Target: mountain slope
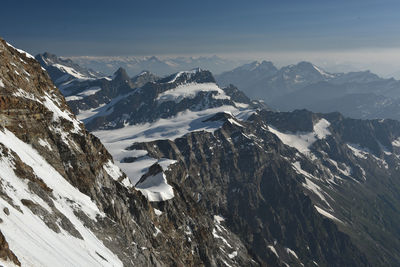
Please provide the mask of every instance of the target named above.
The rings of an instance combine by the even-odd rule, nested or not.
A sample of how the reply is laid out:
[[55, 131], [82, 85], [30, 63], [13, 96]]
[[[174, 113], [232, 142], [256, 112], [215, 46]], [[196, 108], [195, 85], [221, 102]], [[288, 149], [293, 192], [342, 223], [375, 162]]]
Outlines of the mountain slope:
[[57, 57], [56, 55], [45, 52], [46, 53], [36, 55], [35, 58], [49, 74], [51, 78], [58, 87], [75, 79], [85, 80], [98, 78], [102, 76], [101, 73], [96, 72], [92, 70], [83, 68], [69, 59], [65, 59]]
[[[218, 236], [236, 244], [236, 258], [232, 259], [219, 249], [212, 232], [215, 222], [212, 214], [191, 202], [176, 201], [169, 210], [155, 209], [140, 191], [134, 189], [125, 175], [113, 162], [112, 158], [97, 138], [87, 132], [83, 126], [70, 111], [64, 99], [37, 62], [32, 57], [19, 52], [1, 40], [0, 45], [0, 115], [1, 119], [0, 140], [1, 155], [0, 160], [0, 204], [1, 260], [5, 265], [40, 266], [134, 266], [209, 265], [216, 266], [224, 263], [249, 266], [257, 265], [250, 257], [246, 248], [233, 232], [226, 230]], [[162, 165], [171, 170], [173, 166]]]
[[[281, 113], [254, 113], [259, 106], [253, 106], [249, 99], [234, 87], [221, 89], [215, 85], [213, 78], [208, 71], [195, 70], [190, 72], [181, 72], [148, 84], [134, 91], [132, 97], [128, 95], [116, 101], [112, 101], [105, 116], [98, 115], [95, 125], [92, 120], [86, 120], [87, 124], [104, 143], [114, 156], [117, 164], [126, 172], [132, 184], [146, 196], [160, 211], [184, 199], [184, 203], [195, 203], [214, 214], [216, 226], [215, 235], [230, 230], [237, 235], [257, 262], [277, 265], [287, 263], [295, 265], [313, 265], [315, 260], [318, 264], [331, 266], [344, 265], [367, 266], [368, 262], [345, 234], [339, 232], [335, 225], [324, 220], [320, 221], [318, 213], [327, 216], [335, 222], [340, 221], [332, 213], [330, 202], [324, 202], [317, 196], [325, 197], [321, 187], [315, 183], [331, 179], [326, 169], [331, 168], [330, 175], [344, 175], [341, 167], [326, 163], [322, 167], [307, 156], [308, 146], [328, 135], [330, 123], [324, 120], [316, 126], [318, 139], [309, 134], [294, 140], [300, 152], [284, 145], [288, 137], [279, 139], [280, 133], [277, 129], [266, 125], [271, 123], [265, 118], [279, 117]], [[308, 132], [309, 128], [301, 128], [300, 121], [313, 128], [314, 123], [309, 114], [300, 113], [296, 119], [281, 119], [292, 125], [291, 131]], [[304, 164], [322, 170], [320, 178], [314, 182], [302, 168]], [[323, 239], [326, 235], [337, 240], [333, 245]], [[393, 263], [393, 259], [388, 260], [383, 256], [375, 262]], [[144, 105], [150, 106], [148, 112], [137, 112]], [[228, 241], [223, 251], [232, 249], [233, 245]], [[170, 110], [162, 108], [161, 103], [169, 103]], [[174, 169], [170, 171], [164, 167], [173, 163]], [[314, 248], [305, 249], [305, 244], [313, 244]], [[227, 223], [221, 229], [221, 222]], [[343, 230], [351, 232], [351, 227]], [[348, 209], [347, 203], [342, 209]], [[308, 194], [312, 200], [304, 196]]]
[[[136, 253], [143, 261], [135, 260], [133, 264], [154, 263], [162, 265], [253, 266], [261, 265], [286, 266], [397, 266], [399, 261], [398, 240], [398, 199], [396, 195], [399, 186], [398, 177], [400, 126], [394, 121], [362, 121], [346, 119], [339, 114], [316, 114], [305, 111], [282, 113], [262, 110], [262, 103], [252, 101], [234, 87], [219, 88], [209, 71], [193, 70], [177, 73], [159, 80], [146, 83], [140, 88], [128, 88], [126, 94], [117, 94], [99, 110], [91, 110], [85, 122], [104, 143], [114, 157], [116, 164], [127, 173], [114, 183], [118, 189], [107, 195], [89, 194], [100, 202], [109, 203], [111, 197], [119, 207], [125, 207], [127, 202], [113, 199], [114, 193], [126, 199], [125, 192], [130, 192], [129, 213], [117, 218], [125, 225], [132, 216], [141, 229], [129, 228], [135, 230], [134, 242], [147, 240], [146, 249]], [[115, 76], [122, 77], [118, 85], [123, 86], [133, 81], [120, 69]], [[108, 167], [110, 174], [120, 173], [116, 167]], [[121, 260], [126, 259], [118, 253]], [[91, 187], [97, 193], [97, 187]]]

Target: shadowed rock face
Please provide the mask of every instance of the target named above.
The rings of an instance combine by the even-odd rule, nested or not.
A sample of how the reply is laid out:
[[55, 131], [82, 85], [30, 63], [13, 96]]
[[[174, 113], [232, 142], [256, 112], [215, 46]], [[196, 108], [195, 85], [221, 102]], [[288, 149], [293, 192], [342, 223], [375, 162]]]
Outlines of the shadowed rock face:
[[[253, 123], [240, 122], [244, 127], [232, 124], [227, 120], [223, 127], [214, 133], [194, 132], [172, 141], [162, 140], [146, 143], [134, 143], [129, 149], [146, 149], [152, 157], [177, 159], [181, 169], [175, 168], [168, 182], [183, 196], [195, 200], [201, 206], [225, 218], [226, 227], [236, 233], [248, 248], [250, 252], [261, 265], [268, 264], [277, 265], [285, 263], [296, 266], [304, 265], [312, 266], [314, 261], [321, 265], [334, 266], [368, 266], [367, 260], [346, 234], [339, 232], [337, 226], [331, 221], [322, 218], [316, 211], [310, 198], [304, 195], [301, 183], [303, 178], [293, 169], [290, 158], [294, 160], [305, 160], [309, 164], [313, 164], [301, 155], [299, 159], [294, 150], [284, 145], [271, 133], [260, 128], [262, 119], [258, 114]], [[287, 247], [294, 251], [298, 258], [292, 256], [287, 253]], [[268, 246], [272, 246], [279, 255], [278, 259]]]

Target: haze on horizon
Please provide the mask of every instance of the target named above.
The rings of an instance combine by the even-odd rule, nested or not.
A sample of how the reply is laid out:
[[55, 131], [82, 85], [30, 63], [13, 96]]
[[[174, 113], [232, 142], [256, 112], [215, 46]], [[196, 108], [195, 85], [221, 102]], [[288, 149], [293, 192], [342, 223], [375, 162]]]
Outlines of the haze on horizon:
[[384, 76], [389, 76], [400, 71], [400, 19], [398, 13], [400, 2], [392, 0], [374, 1], [370, 0], [332, 1], [253, 1], [249, 2], [241, 1], [116, 1], [112, 3], [108, 1], [32, 1], [22, 0], [18, 1], [4, 0], [2, 4], [2, 11], [0, 36], [15, 45], [34, 54], [48, 51], [61, 56], [142, 56], [146, 55], [169, 56], [183, 56], [214, 55], [245, 60], [271, 60], [279, 66], [298, 62], [304, 60], [313, 62], [330, 71], [370, 70]]

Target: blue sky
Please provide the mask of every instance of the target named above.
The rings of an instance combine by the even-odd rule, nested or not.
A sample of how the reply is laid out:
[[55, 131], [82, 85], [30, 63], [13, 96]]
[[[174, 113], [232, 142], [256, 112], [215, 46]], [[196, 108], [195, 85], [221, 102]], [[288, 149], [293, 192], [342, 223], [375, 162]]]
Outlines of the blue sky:
[[143, 55], [240, 53], [344, 50], [366, 48], [400, 48], [400, 1], [381, 0], [377, 1], [362, 0], [358, 1], [315, 1], [311, 0], [283, 1], [209, 1], [205, 0], [191, 1], [87, 1], [35, 1], [1, 0], [0, 36], [20, 47], [33, 53], [48, 51], [61, 55]]
[[44, 0], [2, 0], [0, 6], [0, 36], [16, 46], [34, 54], [46, 51], [63, 56], [132, 56], [155, 55], [161, 56], [184, 55], [216, 55], [228, 57], [237, 57], [248, 60], [263, 59], [271, 60], [279, 65], [294, 63], [303, 60], [310, 61], [330, 71], [342, 71], [370, 69], [382, 75], [389, 76], [395, 73], [400, 78], [400, 1], [396, 0], [317, 0], [278, 0], [272, 1], [246, 0], [199, 0], [195, 1], [187, 0], [102, 1], [82, 0], [78, 1]]

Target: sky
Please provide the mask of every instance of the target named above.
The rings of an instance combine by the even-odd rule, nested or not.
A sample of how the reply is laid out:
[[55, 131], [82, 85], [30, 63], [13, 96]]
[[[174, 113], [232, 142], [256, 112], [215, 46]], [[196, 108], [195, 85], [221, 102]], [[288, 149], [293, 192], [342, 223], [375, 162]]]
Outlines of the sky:
[[261, 1], [257, 0], [237, 1], [210, 0], [184, 1], [179, 0], [115, 1], [68, 0], [38, 1], [2, 0], [0, 14], [0, 36], [15, 45], [33, 54], [47, 51], [64, 56], [94, 56], [189, 55], [219, 55], [231, 57], [272, 59], [282, 64], [290, 61], [311, 60], [330, 68], [358, 64], [359, 68], [386, 68], [383, 72], [400, 71], [400, 40], [400, 0], [338, 0], [334, 1], [318, 0], [289, 0]]

